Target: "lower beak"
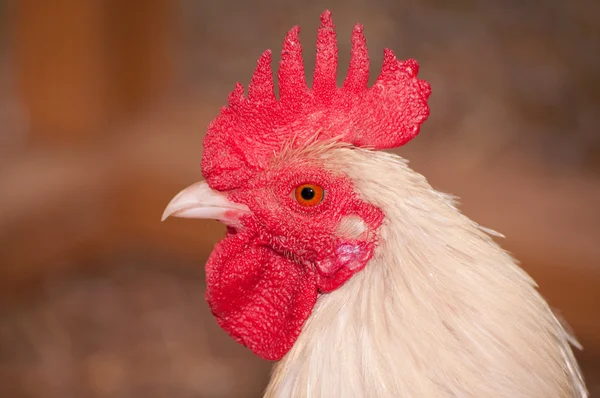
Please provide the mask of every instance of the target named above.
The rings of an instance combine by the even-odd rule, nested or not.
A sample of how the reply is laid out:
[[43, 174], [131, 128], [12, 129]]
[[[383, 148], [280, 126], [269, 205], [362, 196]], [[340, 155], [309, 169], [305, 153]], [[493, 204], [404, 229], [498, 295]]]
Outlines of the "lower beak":
[[251, 212], [248, 207], [242, 204], [230, 201], [225, 195], [217, 191], [211, 189], [205, 181], [194, 184], [186, 188], [176, 195], [167, 206], [163, 213], [161, 221], [171, 216], [183, 218], [196, 218], [215, 219], [231, 226], [239, 226], [239, 221], [240, 217]]

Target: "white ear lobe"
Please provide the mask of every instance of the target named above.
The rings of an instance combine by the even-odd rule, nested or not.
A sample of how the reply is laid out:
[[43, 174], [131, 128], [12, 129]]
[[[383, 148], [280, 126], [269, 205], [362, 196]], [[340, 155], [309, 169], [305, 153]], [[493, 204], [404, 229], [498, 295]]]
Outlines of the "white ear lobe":
[[351, 215], [343, 218], [340, 222], [337, 228], [336, 234], [340, 237], [350, 239], [358, 239], [368, 229], [362, 218], [356, 215]]

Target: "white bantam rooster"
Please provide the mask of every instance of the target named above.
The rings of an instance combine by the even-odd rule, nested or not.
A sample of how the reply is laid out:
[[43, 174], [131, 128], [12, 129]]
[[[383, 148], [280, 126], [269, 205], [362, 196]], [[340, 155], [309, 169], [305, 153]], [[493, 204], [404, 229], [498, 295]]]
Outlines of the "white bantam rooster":
[[316, 64], [312, 89], [306, 86], [298, 26], [291, 30], [284, 41], [278, 77], [280, 99], [276, 97], [269, 50], [261, 56], [245, 97], [244, 88], [238, 84], [218, 117], [208, 126], [201, 168], [206, 181], [192, 185], [175, 196], [162, 216], [218, 219], [227, 225], [227, 236], [215, 246], [206, 266], [208, 304], [221, 327], [239, 342], [266, 360], [278, 360], [265, 397], [351, 398], [356, 397], [490, 397], [581, 398], [588, 394], [569, 342], [575, 344], [536, 289], [535, 282], [488, 235], [486, 230], [460, 213], [451, 197], [436, 191], [400, 157], [377, 150], [401, 146], [416, 136], [429, 113], [430, 84], [417, 78], [418, 64], [415, 60], [399, 61], [386, 49], [381, 74], [369, 89], [369, 57], [361, 24], [353, 30], [351, 60], [347, 77], [341, 89], [336, 86], [338, 45], [330, 12], [323, 12], [318, 33]]

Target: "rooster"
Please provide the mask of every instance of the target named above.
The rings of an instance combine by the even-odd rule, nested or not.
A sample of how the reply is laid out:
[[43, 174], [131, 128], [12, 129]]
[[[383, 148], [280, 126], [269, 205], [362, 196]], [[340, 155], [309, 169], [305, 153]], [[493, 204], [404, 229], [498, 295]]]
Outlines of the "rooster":
[[269, 49], [261, 55], [245, 96], [245, 89], [238, 83], [217, 118], [207, 128], [201, 166], [205, 180], [183, 190], [168, 205], [162, 217], [215, 218], [228, 226], [225, 238], [216, 245], [207, 262], [207, 301], [219, 325], [233, 338], [264, 359], [277, 361], [265, 397], [565, 397], [587, 397], [587, 391], [570, 345], [579, 345], [566, 331], [537, 290], [535, 283], [491, 237], [494, 233], [470, 220], [456, 208], [452, 197], [433, 190], [424, 177], [411, 170], [403, 158], [377, 150], [400, 147], [416, 136], [429, 114], [430, 85], [417, 77], [419, 66], [415, 60], [400, 61], [386, 48], [382, 69], [374, 85], [368, 88], [369, 58], [362, 25], [354, 26], [349, 71], [342, 87], [336, 85], [338, 48], [330, 11], [323, 12], [318, 32], [316, 62], [312, 88], [307, 88], [297, 25], [285, 37], [278, 74], [279, 99], [276, 95]]

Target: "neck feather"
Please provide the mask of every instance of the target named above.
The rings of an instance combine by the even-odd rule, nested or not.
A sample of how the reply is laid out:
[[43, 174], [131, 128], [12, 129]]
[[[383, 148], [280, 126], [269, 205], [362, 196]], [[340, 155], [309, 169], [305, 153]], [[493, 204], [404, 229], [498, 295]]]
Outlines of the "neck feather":
[[402, 159], [394, 155], [347, 148], [341, 148], [323, 153], [323, 161], [333, 170], [343, 170], [354, 182], [356, 190], [368, 201], [380, 207], [386, 216], [375, 255], [365, 269], [354, 276], [338, 290], [321, 296], [294, 347], [275, 369], [265, 397], [430, 397], [586, 397], [586, 392], [569, 344], [569, 338], [527, 274], [491, 238], [486, 231], [457, 210], [451, 197], [433, 190], [422, 176], [412, 171]]

